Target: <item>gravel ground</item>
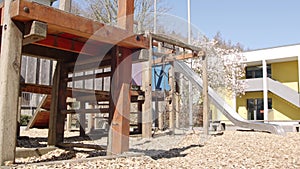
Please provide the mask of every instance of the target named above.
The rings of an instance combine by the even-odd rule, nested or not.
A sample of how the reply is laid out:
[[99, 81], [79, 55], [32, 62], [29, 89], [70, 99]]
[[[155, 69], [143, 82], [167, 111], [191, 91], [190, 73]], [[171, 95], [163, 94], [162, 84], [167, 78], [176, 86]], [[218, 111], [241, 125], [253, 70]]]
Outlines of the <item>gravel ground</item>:
[[16, 161], [20, 163], [30, 163], [35, 162], [68, 159], [74, 159], [74, 161], [59, 162], [43, 164], [32, 164], [26, 165], [22, 164], [16, 165], [9, 165], [15, 168], [105, 168], [180, 168], [300, 168], [300, 133], [289, 133], [284, 137], [266, 133], [256, 132], [226, 131], [220, 136], [211, 136], [208, 138], [203, 138], [199, 132], [173, 136], [165, 135], [150, 139], [130, 138], [131, 152], [140, 152], [146, 155], [139, 157], [118, 158], [109, 160], [107, 159], [94, 159], [87, 161], [80, 161], [76, 162], [76, 159], [80, 159], [95, 156], [100, 156], [99, 152], [93, 151], [88, 153], [83, 151], [63, 150], [59, 149], [37, 158], [29, 158], [17, 159]]

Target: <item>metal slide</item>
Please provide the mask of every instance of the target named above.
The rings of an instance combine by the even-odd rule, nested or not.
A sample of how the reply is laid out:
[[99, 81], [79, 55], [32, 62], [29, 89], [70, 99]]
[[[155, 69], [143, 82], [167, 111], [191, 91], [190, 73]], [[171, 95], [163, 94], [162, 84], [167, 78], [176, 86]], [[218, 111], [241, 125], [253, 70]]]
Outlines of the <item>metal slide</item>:
[[[209, 87], [208, 90], [208, 94], [210, 98], [210, 100], [225, 116], [227, 118], [235, 125], [243, 128], [247, 128], [256, 130], [261, 131], [266, 131], [274, 134], [281, 135], [285, 135], [285, 131], [283, 130], [282, 126], [272, 124], [268, 124], [259, 122], [254, 122], [246, 120], [239, 115], [231, 106], [227, 104], [225, 100], [218, 95], [213, 89]], [[175, 60], [174, 65], [175, 72], [177, 72], [181, 73], [187, 77], [195, 85], [201, 90], [202, 90], [203, 81], [202, 80], [199, 75], [192, 70], [187, 64], [182, 61], [176, 61]]]

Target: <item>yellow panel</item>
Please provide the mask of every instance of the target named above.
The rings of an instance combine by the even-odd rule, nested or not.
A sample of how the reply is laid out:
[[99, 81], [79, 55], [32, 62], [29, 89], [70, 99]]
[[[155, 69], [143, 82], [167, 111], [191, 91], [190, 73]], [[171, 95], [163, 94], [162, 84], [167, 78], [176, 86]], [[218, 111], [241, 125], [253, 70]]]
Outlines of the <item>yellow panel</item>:
[[298, 62], [296, 61], [293, 61], [289, 62], [273, 63], [271, 64], [272, 74], [272, 79], [276, 80], [286, 85], [296, 91], [298, 91], [298, 77], [299, 79], [298, 72]]
[[[300, 120], [300, 108], [297, 107], [283, 99], [278, 96], [273, 94], [274, 93], [269, 92], [267, 97], [272, 99], [272, 106], [273, 110], [269, 112], [269, 120]], [[256, 98], [263, 98], [263, 92], [249, 92], [244, 95], [245, 96], [239, 97], [237, 97], [237, 106], [238, 112], [243, 118], [247, 119], [248, 115], [247, 108], [247, 99]]]
[[274, 113], [274, 119], [272, 120], [300, 120], [300, 108], [299, 108], [283, 99], [280, 97], [272, 93], [269, 93], [270, 98], [272, 98], [272, 105]]

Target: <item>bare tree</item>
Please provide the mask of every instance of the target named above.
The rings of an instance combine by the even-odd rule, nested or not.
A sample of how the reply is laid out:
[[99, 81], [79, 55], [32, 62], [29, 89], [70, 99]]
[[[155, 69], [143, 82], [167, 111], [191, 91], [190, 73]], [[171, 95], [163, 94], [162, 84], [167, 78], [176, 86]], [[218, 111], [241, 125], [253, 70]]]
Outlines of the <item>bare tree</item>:
[[[118, 5], [118, 0], [84, 0], [87, 4], [87, 9], [84, 10], [83, 15], [103, 23], [116, 24], [117, 19]], [[136, 23], [142, 24], [140, 25], [144, 30], [147, 29], [152, 29], [153, 27], [153, 19], [154, 5], [154, 1], [152, 0], [135, 0], [135, 13], [134, 11], [135, 16], [134, 16]], [[157, 0], [157, 12], [158, 14], [167, 12], [170, 8], [169, 9], [165, 3], [164, 5], [164, 0]]]

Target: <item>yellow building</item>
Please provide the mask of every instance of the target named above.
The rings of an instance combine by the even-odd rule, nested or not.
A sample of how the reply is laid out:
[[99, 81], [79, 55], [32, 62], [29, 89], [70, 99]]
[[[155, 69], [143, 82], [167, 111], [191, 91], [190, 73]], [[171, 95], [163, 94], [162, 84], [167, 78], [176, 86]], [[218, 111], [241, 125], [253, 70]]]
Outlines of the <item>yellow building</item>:
[[286, 46], [264, 49], [246, 52], [243, 55], [245, 56], [247, 65], [246, 70], [246, 75], [245, 79], [246, 83], [245, 95], [233, 99], [233, 107], [235, 107], [237, 112], [244, 118], [248, 120], [259, 120], [267, 122], [284, 122], [294, 120], [300, 120], [300, 53], [300, 45], [289, 45], [291, 46]]

